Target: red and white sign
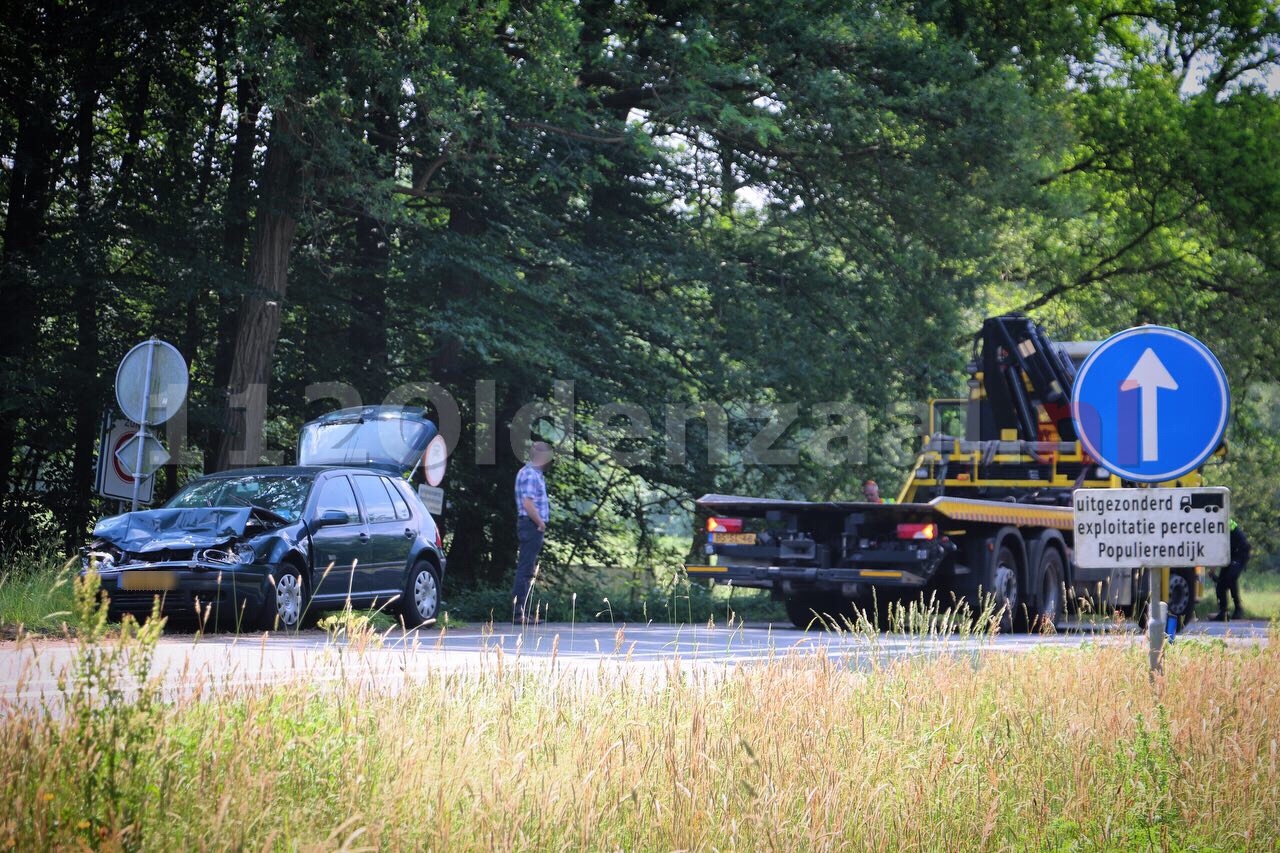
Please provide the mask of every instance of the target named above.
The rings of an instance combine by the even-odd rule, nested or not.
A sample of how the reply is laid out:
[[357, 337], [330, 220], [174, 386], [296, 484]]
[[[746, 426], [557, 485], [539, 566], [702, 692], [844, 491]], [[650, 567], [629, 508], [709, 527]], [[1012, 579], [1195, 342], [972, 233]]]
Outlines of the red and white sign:
[[[112, 422], [111, 429], [104, 434], [98, 462], [98, 491], [102, 496], [121, 500], [131, 500], [133, 496], [134, 479], [121, 465], [116, 454], [137, 431], [137, 424], [129, 420], [119, 419]], [[142, 481], [139, 491], [139, 503], [149, 504], [153, 499], [155, 477], [149, 477]]]
[[447, 467], [448, 457], [448, 448], [445, 438], [440, 435], [435, 435], [428, 444], [424, 452], [424, 476], [427, 483], [430, 487], [438, 487], [444, 478]]

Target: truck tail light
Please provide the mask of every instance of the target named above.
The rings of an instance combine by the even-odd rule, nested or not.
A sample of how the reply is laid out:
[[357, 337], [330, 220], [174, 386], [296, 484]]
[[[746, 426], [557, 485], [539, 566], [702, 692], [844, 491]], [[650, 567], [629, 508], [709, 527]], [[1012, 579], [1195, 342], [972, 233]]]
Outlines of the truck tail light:
[[707, 519], [707, 532], [712, 533], [741, 533], [743, 529], [743, 519], [729, 518], [711, 517]]
[[937, 527], [935, 523], [906, 523], [897, 525], [897, 535], [900, 540], [932, 540], [937, 538]]

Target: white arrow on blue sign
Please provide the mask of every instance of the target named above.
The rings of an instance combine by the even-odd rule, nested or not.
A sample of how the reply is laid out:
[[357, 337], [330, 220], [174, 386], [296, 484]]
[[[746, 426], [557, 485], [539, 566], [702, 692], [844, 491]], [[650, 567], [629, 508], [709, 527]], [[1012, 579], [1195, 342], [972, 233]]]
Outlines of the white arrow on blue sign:
[[1184, 332], [1161, 326], [1143, 326], [1126, 330], [1107, 339], [1090, 354], [1078, 372], [1072, 392], [1072, 412], [1081, 441], [1089, 454], [1114, 475], [1136, 482], [1170, 482], [1201, 466], [1220, 446], [1226, 429], [1230, 406], [1227, 378], [1218, 360], [1202, 342]]

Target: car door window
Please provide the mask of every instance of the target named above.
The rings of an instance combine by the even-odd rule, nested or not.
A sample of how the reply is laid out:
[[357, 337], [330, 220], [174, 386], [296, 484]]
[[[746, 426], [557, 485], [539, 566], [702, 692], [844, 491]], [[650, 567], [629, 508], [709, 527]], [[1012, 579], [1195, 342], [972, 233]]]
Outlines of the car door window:
[[318, 487], [314, 518], [320, 518], [325, 511], [335, 510], [345, 513], [349, 520], [348, 524], [317, 527], [311, 531], [314, 545], [315, 593], [320, 607], [361, 596], [366, 584], [362, 575], [355, 569], [368, 561], [369, 546], [354, 490], [348, 478], [342, 475], [333, 475], [324, 480]]
[[347, 514], [352, 524], [360, 521], [360, 511], [351, 485], [345, 476], [336, 476], [325, 481], [320, 490], [317, 502], [316, 517], [320, 517], [325, 512], [331, 510], [339, 510]]
[[375, 524], [395, 521], [397, 516], [389, 494], [380, 477], [371, 476], [355, 476], [355, 481], [370, 524]]
[[405, 499], [401, 490], [391, 481], [383, 477], [383, 483], [391, 497], [395, 513], [396, 520], [411, 520], [412, 514], [408, 504]]
[[404, 520], [398, 520], [393, 500], [386, 487], [386, 479], [379, 475], [353, 475], [357, 491], [365, 510], [369, 525], [369, 557], [363, 573], [368, 590], [378, 595], [397, 595], [404, 591], [405, 574], [413, 540], [413, 530]]

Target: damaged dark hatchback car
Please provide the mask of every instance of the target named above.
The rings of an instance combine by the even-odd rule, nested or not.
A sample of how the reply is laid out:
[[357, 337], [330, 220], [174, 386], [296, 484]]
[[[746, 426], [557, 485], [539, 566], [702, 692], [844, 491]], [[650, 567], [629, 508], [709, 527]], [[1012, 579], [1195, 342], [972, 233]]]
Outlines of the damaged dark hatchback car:
[[[113, 616], [149, 614], [158, 596], [163, 614], [245, 629], [295, 629], [319, 612], [344, 607], [389, 607], [412, 628], [436, 619], [445, 564], [439, 528], [403, 475], [392, 472], [397, 463], [379, 466], [376, 459], [363, 467], [328, 464], [246, 469], [207, 476], [189, 483], [163, 507], [104, 518], [95, 528], [91, 544], [84, 552], [84, 570], [97, 570]], [[351, 429], [334, 429], [331, 437], [345, 434], [350, 445]], [[302, 458], [324, 456], [314, 445]], [[347, 426], [347, 421], [333, 420], [323, 426]]]

